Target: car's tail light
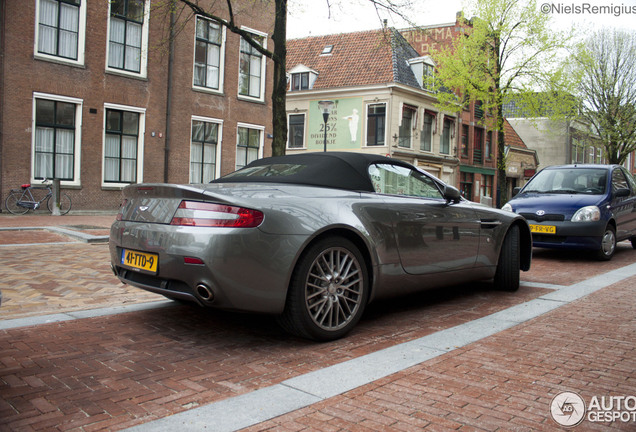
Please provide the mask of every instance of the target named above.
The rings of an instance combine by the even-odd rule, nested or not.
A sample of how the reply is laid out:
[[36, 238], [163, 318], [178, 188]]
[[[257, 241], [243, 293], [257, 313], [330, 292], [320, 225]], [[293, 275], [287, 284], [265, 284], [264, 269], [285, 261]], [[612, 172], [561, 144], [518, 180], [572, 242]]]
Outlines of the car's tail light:
[[264, 216], [262, 212], [255, 210], [238, 207], [219, 204], [190, 201], [182, 201], [179, 206], [171, 222], [171, 225], [213, 227], [225, 227], [248, 228], [257, 227], [262, 223]]

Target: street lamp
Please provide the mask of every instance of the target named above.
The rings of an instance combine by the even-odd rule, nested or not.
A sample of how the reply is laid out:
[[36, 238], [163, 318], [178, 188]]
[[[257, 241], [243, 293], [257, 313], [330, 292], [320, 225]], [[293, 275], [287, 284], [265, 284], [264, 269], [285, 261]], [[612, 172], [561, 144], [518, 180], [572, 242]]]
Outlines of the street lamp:
[[318, 102], [319, 107], [323, 115], [324, 125], [324, 152], [328, 151], [327, 150], [327, 125], [328, 119], [334, 104], [334, 102], [329, 100], [324, 100]]

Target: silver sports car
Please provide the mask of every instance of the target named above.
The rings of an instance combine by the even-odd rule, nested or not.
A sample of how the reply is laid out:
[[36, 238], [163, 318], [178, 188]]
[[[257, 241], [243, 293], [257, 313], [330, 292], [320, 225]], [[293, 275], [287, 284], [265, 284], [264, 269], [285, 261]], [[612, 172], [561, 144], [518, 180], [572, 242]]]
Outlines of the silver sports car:
[[531, 261], [531, 234], [525, 219], [515, 214], [485, 207], [462, 199], [458, 190], [402, 161], [375, 155], [330, 152], [293, 155], [260, 159], [235, 172], [204, 185], [136, 184], [124, 188], [122, 205], [110, 233], [110, 251], [113, 269], [122, 282], [175, 299], [190, 301], [203, 306], [279, 315], [281, 326], [295, 334], [319, 341], [340, 338], [355, 326], [369, 302], [414, 291], [475, 280], [492, 279], [495, 289], [518, 290], [521, 270], [528, 271]]

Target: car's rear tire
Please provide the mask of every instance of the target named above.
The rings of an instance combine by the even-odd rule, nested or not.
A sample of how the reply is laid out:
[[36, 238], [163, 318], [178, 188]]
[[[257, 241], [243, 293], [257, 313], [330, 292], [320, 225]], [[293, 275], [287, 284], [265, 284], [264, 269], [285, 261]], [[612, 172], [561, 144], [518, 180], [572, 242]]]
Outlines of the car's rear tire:
[[366, 305], [369, 293], [369, 281], [366, 264], [358, 248], [350, 241], [344, 238], [334, 236], [322, 239], [309, 247], [299, 261], [292, 276], [285, 310], [279, 318], [279, 323], [288, 331], [299, 336], [320, 341], [335, 340], [345, 335], [356, 325], [362, 315]]
[[506, 234], [501, 250], [493, 283], [495, 289], [505, 291], [513, 292], [518, 290], [520, 285], [520, 233], [518, 225], [512, 225]]
[[601, 245], [599, 249], [596, 253], [597, 259], [603, 261], [609, 261], [613, 256], [615, 252], [616, 248], [616, 236], [615, 229], [612, 225], [608, 225], [605, 231], [601, 240]]

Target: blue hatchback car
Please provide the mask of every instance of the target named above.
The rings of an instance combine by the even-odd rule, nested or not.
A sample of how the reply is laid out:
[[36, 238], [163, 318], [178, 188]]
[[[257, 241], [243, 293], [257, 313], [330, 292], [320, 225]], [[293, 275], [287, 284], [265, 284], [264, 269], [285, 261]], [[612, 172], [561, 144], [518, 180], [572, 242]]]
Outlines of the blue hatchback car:
[[529, 222], [533, 237], [533, 247], [578, 249], [594, 251], [599, 260], [610, 260], [614, 254], [617, 241], [630, 240], [636, 250], [636, 182], [631, 174], [620, 165], [565, 165], [547, 167], [538, 173], [521, 189], [515, 189], [513, 198], [502, 208], [524, 216]]

